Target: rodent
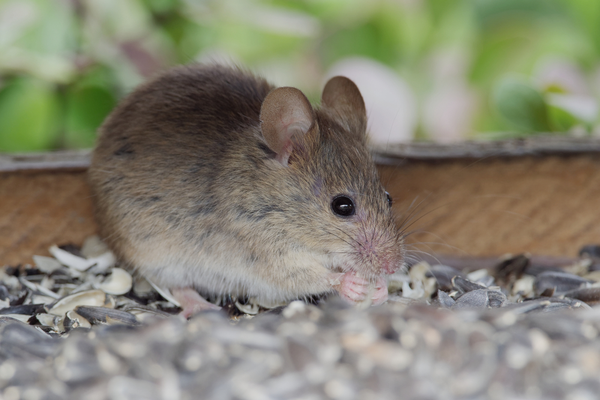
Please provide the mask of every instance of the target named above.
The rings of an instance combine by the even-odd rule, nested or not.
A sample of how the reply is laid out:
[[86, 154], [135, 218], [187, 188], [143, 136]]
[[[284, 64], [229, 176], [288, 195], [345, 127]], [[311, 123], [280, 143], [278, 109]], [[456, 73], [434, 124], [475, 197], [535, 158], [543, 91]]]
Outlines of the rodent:
[[386, 274], [394, 273], [401, 267], [404, 257], [403, 237], [396, 226], [391, 207], [391, 199], [383, 187], [367, 146], [367, 120], [364, 101], [356, 85], [345, 77], [335, 77], [328, 81], [322, 93], [321, 106], [314, 108], [300, 90], [289, 87], [275, 88], [264, 79], [236, 67], [198, 64], [176, 67], [143, 84], [124, 99], [102, 124], [89, 170], [89, 180], [100, 234], [124, 265], [134, 268], [157, 284], [169, 288], [182, 304], [186, 316], [212, 306], [197, 294], [252, 296], [273, 303], [336, 291], [347, 301], [381, 303], [387, 299]]

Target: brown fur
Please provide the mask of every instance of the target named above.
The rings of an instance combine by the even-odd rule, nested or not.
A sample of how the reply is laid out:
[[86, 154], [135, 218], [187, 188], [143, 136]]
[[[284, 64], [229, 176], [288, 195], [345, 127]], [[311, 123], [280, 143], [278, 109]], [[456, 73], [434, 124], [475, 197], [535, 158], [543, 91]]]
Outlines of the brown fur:
[[[402, 240], [395, 227], [391, 211], [366, 145], [364, 104], [356, 86], [346, 78], [334, 78], [324, 93], [322, 108], [299, 113], [300, 127], [281, 139], [265, 139], [261, 131], [261, 106], [264, 129], [271, 125], [278, 132], [287, 125], [278, 122], [279, 113], [264, 101], [267, 94], [287, 90], [292, 105], [302, 107], [305, 97], [286, 88], [276, 90], [264, 80], [235, 68], [197, 65], [175, 68], [139, 88], [123, 101], [103, 124], [89, 174], [101, 234], [121, 260], [167, 287], [194, 287], [205, 293], [249, 295], [271, 300], [287, 300], [333, 290], [328, 278], [332, 272], [354, 271], [373, 280], [389, 269], [399, 268], [403, 258]], [[337, 194], [349, 194], [355, 199], [356, 215], [343, 219], [332, 212], [331, 201]], [[284, 164], [280, 158], [282, 151], [289, 151]]]

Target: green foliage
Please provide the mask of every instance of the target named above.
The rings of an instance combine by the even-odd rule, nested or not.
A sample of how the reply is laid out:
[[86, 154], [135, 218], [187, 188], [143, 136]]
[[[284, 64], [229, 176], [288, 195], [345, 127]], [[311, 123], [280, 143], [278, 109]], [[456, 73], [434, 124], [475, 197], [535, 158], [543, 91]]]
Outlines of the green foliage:
[[382, 10], [360, 24], [355, 25], [335, 31], [322, 42], [321, 56], [325, 65], [330, 65], [342, 58], [352, 56], [363, 56], [380, 61], [385, 64], [394, 64], [399, 61], [402, 49], [409, 46], [402, 46], [403, 33], [401, 29], [402, 25], [397, 17], [397, 14], [385, 12], [388, 10]]
[[553, 127], [553, 130], [560, 132], [566, 132], [579, 124], [577, 118], [567, 111], [558, 107], [548, 105], [548, 114], [551, 126]]
[[57, 117], [59, 108], [57, 98], [50, 85], [42, 81], [31, 79], [11, 79], [0, 92], [0, 141], [0, 148], [4, 151], [19, 151], [42, 150], [54, 147], [58, 138]]
[[96, 130], [116, 104], [117, 100], [114, 91], [110, 90], [113, 80], [109, 70], [98, 69], [91, 70], [77, 82], [65, 88], [61, 93], [64, 109], [64, 133], [62, 147], [71, 148], [88, 148], [94, 146], [96, 135]]
[[64, 143], [65, 147], [74, 148], [80, 148], [93, 147], [95, 140], [95, 131], [116, 104], [116, 100], [113, 94], [104, 87], [97, 85], [78, 85], [70, 89], [66, 95], [66, 120]]
[[548, 132], [551, 130], [549, 120], [547, 107], [541, 94], [536, 90], [525, 83], [511, 77], [503, 79], [499, 82], [493, 93], [494, 102], [497, 110], [515, 130], [531, 133], [542, 132]]
[[[236, 62], [260, 71], [265, 71], [288, 84], [296, 84], [311, 96], [318, 93], [329, 68], [345, 57], [367, 57], [390, 67], [410, 86], [417, 103], [423, 107], [433, 95], [454, 85], [469, 93], [475, 107], [471, 112], [465, 138], [505, 131], [507, 136], [536, 134], [541, 132], [600, 131], [600, 116], [563, 108], [548, 103], [549, 93], [583, 97], [600, 105], [600, 15], [600, 0], [437, 0], [404, 1], [388, 0], [214, 0], [198, 1], [176, 0], [113, 0], [89, 1], [0, 0], [0, 151], [25, 151], [93, 146], [98, 126], [122, 96], [148, 77], [171, 65], [227, 56]], [[435, 134], [427, 131], [426, 113], [420, 111], [415, 134], [424, 139]], [[576, 101], [559, 104], [582, 104]]]

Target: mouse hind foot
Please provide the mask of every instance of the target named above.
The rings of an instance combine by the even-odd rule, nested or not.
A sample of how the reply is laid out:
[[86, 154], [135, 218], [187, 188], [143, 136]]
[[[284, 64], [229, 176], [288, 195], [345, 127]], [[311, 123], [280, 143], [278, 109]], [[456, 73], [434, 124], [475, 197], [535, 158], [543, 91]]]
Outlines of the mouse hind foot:
[[210, 310], [220, 310], [220, 307], [207, 301], [193, 288], [177, 288], [171, 290], [172, 294], [179, 303], [182, 309], [180, 315], [186, 318], [186, 319], [199, 312]]

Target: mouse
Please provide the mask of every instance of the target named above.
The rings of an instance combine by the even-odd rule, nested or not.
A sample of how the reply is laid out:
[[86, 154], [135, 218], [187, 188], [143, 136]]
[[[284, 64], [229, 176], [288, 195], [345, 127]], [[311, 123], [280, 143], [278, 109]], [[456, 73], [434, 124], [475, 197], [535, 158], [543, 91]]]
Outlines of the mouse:
[[404, 239], [395, 222], [390, 195], [385, 191], [368, 147], [366, 106], [358, 88], [348, 77], [334, 76], [324, 86], [319, 106], [313, 106], [299, 88], [276, 87], [242, 67], [214, 64], [194, 64], [174, 67], [149, 80], [127, 95], [101, 124], [88, 173], [99, 234], [116, 255], [120, 264], [142, 274], [154, 283], [170, 290], [181, 306], [186, 318], [199, 311], [220, 308], [206, 300], [207, 296], [227, 295], [252, 297], [267, 303], [280, 303], [334, 292], [354, 305], [379, 305], [388, 299], [386, 276], [399, 270], [404, 262]]

